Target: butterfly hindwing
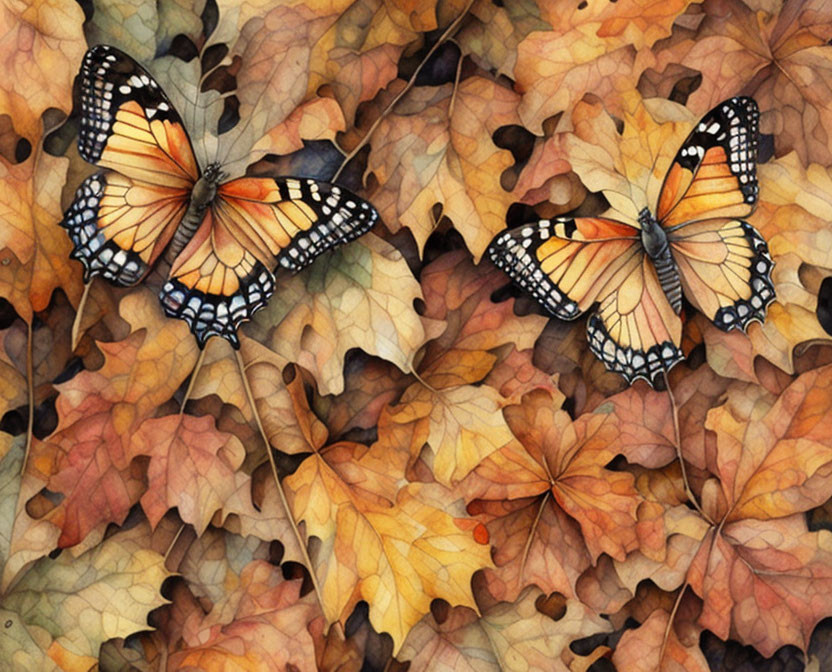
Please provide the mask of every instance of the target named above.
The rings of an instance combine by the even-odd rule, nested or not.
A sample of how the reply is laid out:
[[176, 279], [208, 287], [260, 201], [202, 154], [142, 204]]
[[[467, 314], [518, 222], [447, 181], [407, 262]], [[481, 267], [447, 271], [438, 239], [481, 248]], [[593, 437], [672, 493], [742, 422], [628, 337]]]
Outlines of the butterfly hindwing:
[[742, 220], [708, 220], [683, 227], [669, 236], [670, 248], [679, 272], [686, 297], [718, 327], [726, 331], [736, 328], [745, 330], [752, 321], [764, 322], [767, 307], [776, 298], [771, 276], [773, 264], [766, 242], [753, 226]]
[[338, 186], [299, 178], [240, 178], [220, 186], [217, 197], [191, 240], [173, 262], [169, 279], [159, 296], [167, 314], [187, 321], [202, 346], [212, 334], [222, 336], [238, 347], [237, 329], [267, 303], [275, 288], [274, 270], [278, 265], [296, 271], [310, 264], [317, 255], [335, 246], [349, 241], [367, 232], [378, 218], [377, 211], [365, 201]]
[[590, 348], [609, 370], [622, 374], [630, 384], [637, 378], [642, 378], [653, 384], [655, 378], [663, 371], [668, 371], [685, 356], [680, 348], [682, 327], [681, 320], [671, 306], [661, 286], [655, 268], [645, 254], [634, 257], [616, 273], [599, 296], [599, 304], [587, 322], [588, 341]]
[[552, 314], [562, 319], [573, 320], [588, 309], [596, 299], [598, 294], [628, 256], [638, 254], [641, 249], [638, 229], [614, 220], [598, 218], [557, 218], [524, 225], [502, 233], [493, 240], [487, 251], [489, 258], [522, 288], [530, 293]]
[[756, 208], [759, 189], [756, 174], [759, 111], [755, 100], [745, 97], [738, 97], [724, 101], [708, 112], [694, 128], [677, 153], [663, 182], [655, 216], [667, 230], [690, 222], [716, 218], [745, 218]]

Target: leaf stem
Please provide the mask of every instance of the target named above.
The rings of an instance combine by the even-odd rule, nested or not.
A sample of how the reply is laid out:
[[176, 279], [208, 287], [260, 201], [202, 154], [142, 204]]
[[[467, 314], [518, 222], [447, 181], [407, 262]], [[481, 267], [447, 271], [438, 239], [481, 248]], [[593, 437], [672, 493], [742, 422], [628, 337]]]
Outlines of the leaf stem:
[[527, 560], [530, 548], [532, 542], [544, 510], [551, 492], [551, 488], [545, 492], [532, 525], [525, 545], [523, 551], [519, 576], [522, 585]]
[[667, 644], [672, 626], [683, 596], [688, 586], [688, 581], [686, 579], [680, 590], [671, 612], [668, 617], [668, 621], [663, 639], [659, 657], [657, 669], [661, 670], [663, 657]]
[[460, 14], [447, 28], [420, 63], [404, 87], [387, 106], [373, 123], [368, 131], [358, 144], [347, 154], [342, 163], [330, 181], [335, 182], [346, 166], [368, 142], [383, 120], [390, 114], [397, 103], [412, 89], [419, 74], [424, 66], [439, 47], [451, 37], [472, 7], [474, 0], [469, 0]]
[[324, 618], [327, 618], [321, 589], [304, 539], [294, 518], [279, 477], [277, 466], [272, 453], [272, 449], [260, 417], [252, 391], [247, 376], [245, 363], [239, 350], [235, 350], [236, 359], [248, 401], [260, 434], [264, 442], [273, 477], [285, 515], [289, 521], [297, 541], [303, 561], [309, 572], [315, 593]]
[[677, 406], [670, 385], [666, 370], [662, 370], [667, 394], [669, 399], [674, 428], [676, 453], [680, 466], [682, 478], [686, 494], [689, 500], [702, 517], [710, 522], [710, 518], [705, 514], [690, 487], [683, 456]]
[[94, 279], [94, 277], [85, 283], [84, 290], [77, 308], [75, 318], [73, 322], [71, 333], [71, 348], [73, 352], [76, 349], [80, 340], [80, 329], [84, 311]]
[[178, 541], [180, 537], [186, 526], [183, 522], [174, 537], [170, 543], [163, 557], [163, 566], [166, 566], [169, 557], [174, 547]]
[[34, 408], [33, 336], [32, 317], [27, 324], [26, 376], [27, 380], [28, 412], [28, 417], [26, 441], [24, 456], [21, 469], [21, 477], [25, 474], [33, 440]]
[[193, 390], [194, 385], [203, 364], [207, 348], [211, 341], [210, 338], [203, 348], [200, 349], [200, 353], [191, 374], [187, 389], [180, 406], [180, 415], [184, 414], [185, 407]]

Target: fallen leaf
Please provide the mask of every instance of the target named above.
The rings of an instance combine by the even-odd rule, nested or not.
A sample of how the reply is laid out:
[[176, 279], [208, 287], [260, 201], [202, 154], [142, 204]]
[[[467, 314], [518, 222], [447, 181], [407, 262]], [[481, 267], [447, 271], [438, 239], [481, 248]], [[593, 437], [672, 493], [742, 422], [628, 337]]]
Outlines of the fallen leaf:
[[475, 260], [479, 260], [494, 235], [504, 227], [506, 211], [514, 198], [499, 185], [500, 174], [513, 163], [510, 154], [493, 144], [492, 135], [500, 126], [519, 122], [516, 112], [518, 97], [513, 91], [482, 77], [475, 76], [454, 84], [414, 89], [378, 126], [367, 166], [382, 186], [373, 196], [374, 203], [393, 233], [398, 230], [396, 223], [411, 230], [421, 251], [436, 225], [432, 209], [436, 203], [442, 204], [442, 214], [448, 217], [463, 237]]
[[559, 671], [567, 672], [576, 656], [570, 649], [569, 644], [574, 640], [612, 630], [611, 624], [578, 602], [566, 599], [565, 610], [561, 618], [555, 619], [541, 612], [537, 607], [538, 601], [546, 595], [538, 589], [531, 587], [523, 592], [514, 604], [500, 603], [485, 613], [481, 621], [482, 627], [486, 632], [501, 664], [501, 668], [529, 672]]
[[170, 574], [164, 569], [162, 556], [137, 544], [129, 532], [112, 536], [94, 549], [76, 558], [65, 552], [55, 559], [45, 558], [37, 562], [3, 598], [4, 609], [14, 612], [42, 647], [46, 642], [48, 655], [64, 669], [78, 669], [62, 665], [63, 660], [95, 663], [100, 645], [109, 638], [126, 636], [147, 628], [147, 613], [165, 603], [159, 591], [162, 581]]
[[486, 540], [466, 530], [462, 505], [450, 491], [438, 485], [415, 484], [403, 485], [404, 459], [391, 459], [390, 451], [343, 442], [328, 447], [304, 461], [295, 473], [285, 479], [295, 520], [305, 522], [307, 534], [316, 536], [321, 543], [313, 557], [314, 571], [321, 587], [325, 615], [328, 622], [344, 621], [360, 598], [370, 605], [370, 620], [374, 628], [393, 636], [394, 653], [401, 647], [408, 632], [428, 610], [432, 598], [442, 598], [450, 603], [474, 607], [470, 586], [471, 575], [477, 570], [491, 564]]
[[658, 40], [670, 35], [673, 22], [692, 3], [688, 0], [676, 0], [659, 4], [636, 0], [613, 3], [589, 0], [586, 5], [554, 5], [543, 9], [542, 16], [553, 30], [531, 32], [519, 45], [514, 75], [523, 97], [519, 110], [524, 126], [539, 134], [544, 120], [561, 112], [569, 111], [587, 92], [615, 104], [616, 98], [634, 82], [645, 69], [653, 65], [654, 59], [649, 48]]
[[57, 108], [68, 112], [71, 105], [73, 80], [79, 63], [87, 47], [82, 27], [84, 18], [80, 5], [67, 0], [40, 0], [36, 2], [17, 4], [5, 4], [0, 11], [0, 23], [8, 28], [0, 40], [0, 58], [7, 76], [0, 90], [0, 115], [9, 115], [19, 133], [27, 138], [32, 146], [37, 145], [41, 132], [41, 115], [49, 108]]
[[278, 568], [262, 560], [254, 560], [241, 571], [239, 585], [225, 593], [229, 605], [218, 604], [196, 624], [192, 633], [188, 633], [178, 650], [170, 653], [169, 664], [173, 669], [196, 669], [214, 672], [229, 670], [295, 669], [312, 672], [316, 669], [314, 644], [307, 627], [315, 616], [316, 609], [310, 595], [300, 598], [300, 581], [284, 581]]
[[738, 0], [707, 0], [703, 3], [704, 17], [693, 35], [681, 32], [656, 53], [658, 72], [666, 69], [668, 63], [679, 63], [698, 69], [702, 76], [701, 85], [689, 96], [688, 103], [695, 112], [702, 114], [720, 101], [741, 92], [756, 99], [762, 111], [761, 130], [774, 135], [776, 155], [781, 156], [796, 150], [803, 163], [816, 162], [828, 166], [832, 161], [828, 141], [832, 126], [829, 104], [832, 99], [832, 76], [825, 48], [832, 35], [832, 23], [828, 5], [819, 0], [805, 2], [790, 0], [785, 3], [755, 8]]
[[573, 422], [565, 411], [557, 410], [558, 400], [545, 390], [535, 390], [525, 395], [520, 404], [507, 407], [504, 412], [508, 423], [519, 442], [513, 442], [483, 460], [462, 485], [470, 512], [485, 523], [495, 549], [496, 570], [486, 570], [492, 594], [498, 599], [513, 599], [526, 584], [535, 583], [545, 590], [572, 596], [577, 577], [604, 552], [620, 560], [640, 546], [637, 510], [644, 500], [635, 488], [633, 476], [627, 473], [610, 471], [604, 467], [616, 454], [615, 441], [618, 429], [605, 415], [586, 415]]
[[313, 373], [322, 394], [343, 392], [343, 360], [348, 349], [357, 348], [392, 362], [405, 371], [410, 370], [415, 353], [425, 340], [425, 330], [412, 308], [413, 300], [422, 296], [418, 284], [411, 274], [401, 254], [383, 240], [370, 234], [317, 260], [311, 267], [286, 281], [244, 331], [251, 337], [264, 344], [287, 361], [294, 361]]

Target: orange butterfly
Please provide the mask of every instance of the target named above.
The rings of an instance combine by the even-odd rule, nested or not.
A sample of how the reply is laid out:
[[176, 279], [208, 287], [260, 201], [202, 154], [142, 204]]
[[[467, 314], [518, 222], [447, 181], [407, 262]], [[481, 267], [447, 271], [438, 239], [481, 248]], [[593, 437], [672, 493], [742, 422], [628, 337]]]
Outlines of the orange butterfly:
[[81, 127], [78, 145], [82, 158], [104, 169], [83, 181], [62, 222], [75, 246], [71, 256], [83, 262], [86, 280], [98, 274], [119, 285], [130, 286], [140, 281], [164, 252], [173, 265], [159, 296], [167, 315], [186, 320], [202, 348], [211, 335], [220, 335], [238, 348], [237, 328], [264, 306], [276, 287], [273, 272], [278, 265], [297, 272], [324, 251], [368, 232], [379, 217], [373, 206], [337, 185], [300, 178], [240, 178], [225, 182], [220, 164], [214, 162], [201, 171], [180, 117], [156, 81], [130, 57], [111, 46], [99, 45], [87, 51], [81, 69]]
[[756, 171], [759, 111], [754, 99], [743, 97], [723, 101], [704, 116], [679, 149], [661, 187], [655, 216], [646, 207], [640, 212], [637, 226], [606, 218], [562, 217], [522, 226], [498, 235], [487, 249], [491, 260], [554, 315], [565, 320], [575, 319], [598, 303], [587, 324], [589, 347], [609, 370], [622, 374], [630, 383], [640, 377], [650, 382], [685, 358], [680, 348], [682, 294], [722, 330], [745, 329], [751, 321], [764, 322], [768, 305], [776, 298], [770, 275], [773, 265], [766, 242], [751, 225], [742, 220], [754, 211], [758, 198]]

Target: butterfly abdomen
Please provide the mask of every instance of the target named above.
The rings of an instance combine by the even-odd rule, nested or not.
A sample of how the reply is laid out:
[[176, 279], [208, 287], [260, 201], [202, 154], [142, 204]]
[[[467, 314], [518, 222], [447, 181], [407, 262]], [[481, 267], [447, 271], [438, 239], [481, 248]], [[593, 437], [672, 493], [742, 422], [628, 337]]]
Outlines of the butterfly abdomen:
[[675, 313], [680, 315], [682, 302], [681, 280], [678, 269], [672, 256], [666, 233], [646, 207], [640, 212], [639, 221], [642, 228], [642, 241], [646, 253], [653, 263], [661, 287]]
[[204, 218], [206, 209], [210, 206], [216, 196], [219, 181], [224, 177], [217, 164], [211, 164], [195, 184], [192, 190], [188, 208], [181, 222], [174, 235], [167, 252], [167, 260], [172, 263], [193, 237]]

